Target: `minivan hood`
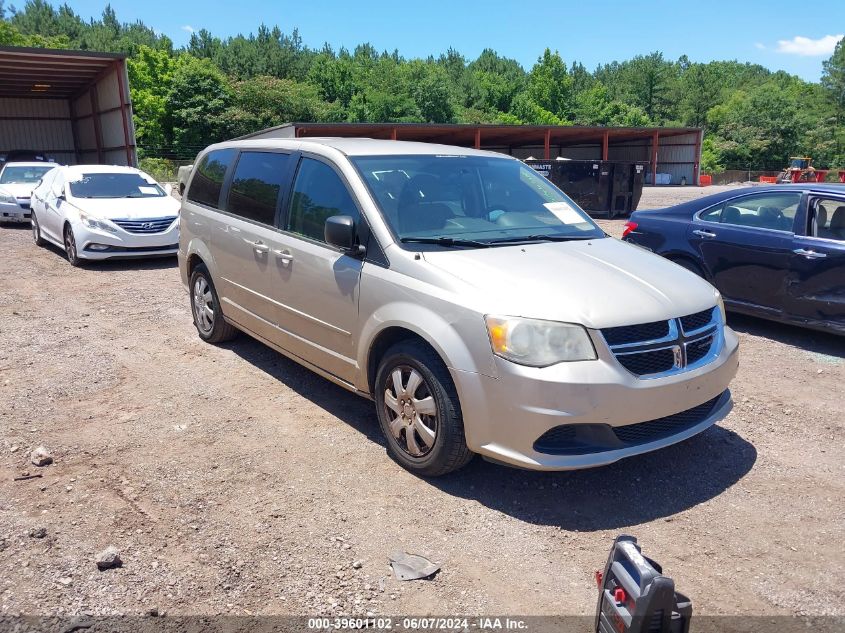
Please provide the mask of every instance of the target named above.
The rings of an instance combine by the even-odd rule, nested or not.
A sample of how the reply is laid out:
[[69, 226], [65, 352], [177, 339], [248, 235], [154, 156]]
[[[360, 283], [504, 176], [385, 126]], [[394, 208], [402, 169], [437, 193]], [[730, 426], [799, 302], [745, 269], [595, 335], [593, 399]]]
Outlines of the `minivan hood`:
[[611, 238], [593, 240], [535, 244], [467, 250], [429, 251], [423, 254], [426, 261], [466, 284], [465, 293], [473, 293], [488, 313], [579, 323], [591, 329], [650, 322], [682, 316], [713, 307], [716, 303], [717, 291], [707, 282], [685, 269], [643, 249]]
[[177, 216], [180, 206], [179, 202], [171, 196], [163, 196], [152, 198], [73, 198], [69, 201], [77, 208], [95, 217], [106, 219], [152, 219]]

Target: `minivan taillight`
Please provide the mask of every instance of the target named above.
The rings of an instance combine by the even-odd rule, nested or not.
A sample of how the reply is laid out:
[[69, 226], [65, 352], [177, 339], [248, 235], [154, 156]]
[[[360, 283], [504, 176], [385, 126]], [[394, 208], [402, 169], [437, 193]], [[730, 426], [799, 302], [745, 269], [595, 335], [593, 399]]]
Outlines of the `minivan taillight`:
[[637, 229], [638, 225], [636, 222], [629, 221], [625, 224], [622, 236], [623, 239], [629, 235], [629, 234]]

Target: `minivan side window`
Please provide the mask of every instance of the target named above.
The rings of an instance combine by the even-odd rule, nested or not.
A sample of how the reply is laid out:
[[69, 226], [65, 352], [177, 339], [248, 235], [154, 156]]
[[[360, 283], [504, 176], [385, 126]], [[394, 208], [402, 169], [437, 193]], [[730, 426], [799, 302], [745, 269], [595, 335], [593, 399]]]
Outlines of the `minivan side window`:
[[274, 225], [278, 199], [284, 183], [289, 159], [288, 154], [256, 151], [243, 151], [240, 156], [236, 165], [228, 197], [227, 211], [235, 215], [267, 225]]
[[233, 161], [236, 154], [234, 149], [213, 150], [205, 155], [197, 167], [189, 188], [187, 195], [189, 201], [206, 205], [214, 208], [218, 207], [220, 194], [227, 170]]
[[360, 220], [359, 211], [345, 185], [336, 172], [328, 165], [319, 161], [303, 157], [294, 184], [288, 216], [286, 230], [319, 241], [324, 241], [324, 227], [326, 218], [336, 215], [344, 215], [352, 217], [357, 226]]

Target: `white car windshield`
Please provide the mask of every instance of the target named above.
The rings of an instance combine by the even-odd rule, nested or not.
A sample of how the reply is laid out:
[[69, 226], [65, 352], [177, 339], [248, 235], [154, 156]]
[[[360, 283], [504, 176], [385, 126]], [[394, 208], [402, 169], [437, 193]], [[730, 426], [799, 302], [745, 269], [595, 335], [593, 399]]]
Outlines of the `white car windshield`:
[[370, 188], [394, 234], [403, 242], [411, 243], [436, 241], [445, 245], [462, 243], [466, 246], [483, 246], [523, 241], [550, 241], [604, 237], [604, 232], [571, 200], [540, 175], [519, 161], [506, 158], [475, 156], [408, 155], [355, 157], [351, 158]]
[[55, 167], [55, 165], [33, 166], [25, 166], [7, 165], [0, 174], [0, 184], [18, 184], [37, 183], [43, 176], [46, 173]]
[[71, 193], [75, 198], [138, 198], [161, 197], [166, 195], [163, 189], [157, 184], [138, 174], [115, 172], [111, 173], [95, 173], [83, 174], [81, 179], [70, 181], [69, 185]]

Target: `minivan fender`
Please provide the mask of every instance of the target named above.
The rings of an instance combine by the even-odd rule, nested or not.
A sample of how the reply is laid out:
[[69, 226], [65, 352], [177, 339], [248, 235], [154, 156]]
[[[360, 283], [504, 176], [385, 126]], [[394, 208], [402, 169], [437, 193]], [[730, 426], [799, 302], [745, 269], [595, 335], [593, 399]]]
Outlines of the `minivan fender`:
[[204, 240], [200, 237], [195, 237], [190, 239], [186, 246], [184, 260], [181, 264], [181, 275], [184, 286], [188, 289], [190, 282], [190, 276], [199, 259], [206, 266], [209, 271], [213, 282], [217, 285], [217, 275], [216, 264], [210, 250]]
[[[449, 369], [496, 375], [494, 358], [483, 328], [483, 322], [474, 314], [457, 312], [441, 314], [419, 304], [402, 301], [379, 307], [362, 325], [357, 359], [362, 384], [356, 386], [363, 392], [372, 393], [370, 365], [372, 354], [380, 352], [378, 342], [382, 335], [397, 334], [399, 330], [407, 331], [423, 340], [435, 350]], [[413, 323], [408, 320], [408, 315], [413, 315]]]

